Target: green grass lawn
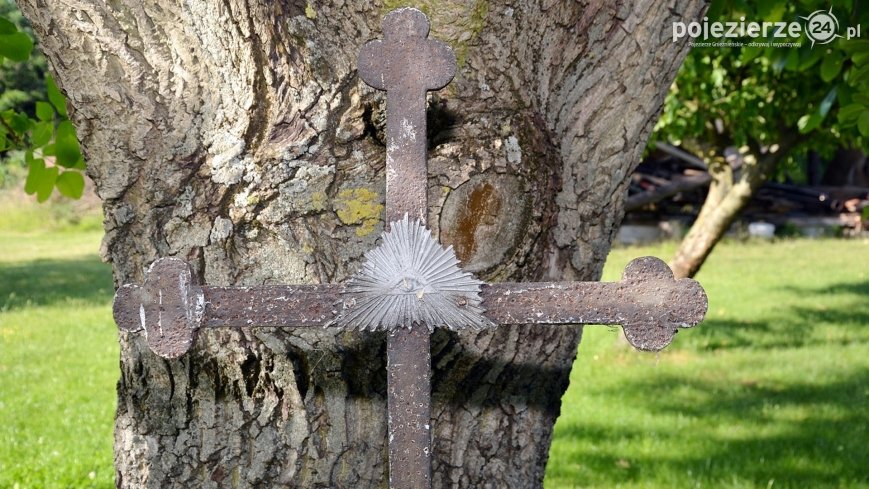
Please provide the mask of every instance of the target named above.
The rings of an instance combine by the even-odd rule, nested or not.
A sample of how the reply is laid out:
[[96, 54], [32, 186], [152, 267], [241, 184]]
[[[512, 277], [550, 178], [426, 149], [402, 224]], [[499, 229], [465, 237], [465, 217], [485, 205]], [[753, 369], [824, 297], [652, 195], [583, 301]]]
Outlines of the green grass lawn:
[[[546, 488], [587, 487], [645, 487], [774, 488], [867, 487], [869, 480], [869, 241], [798, 240], [773, 243], [727, 243], [716, 250], [698, 276], [709, 296], [708, 319], [695, 329], [681, 332], [665, 353], [645, 354], [632, 351], [621, 342], [616, 331], [605, 327], [587, 327], [556, 428], [547, 471]], [[672, 256], [673, 244], [652, 247], [613, 250], [604, 273], [607, 280], [615, 280], [626, 263], [637, 255]]]
[[[611, 327], [588, 327], [557, 424], [546, 480], [546, 488], [579, 487], [865, 487], [869, 481], [869, 329], [869, 241], [798, 241], [775, 243], [726, 243], [717, 250], [699, 277], [711, 298], [708, 320], [698, 328], [682, 332], [667, 352], [655, 356], [630, 351]], [[0, 216], [0, 488], [112, 487], [112, 422], [118, 373], [116, 332], [110, 313], [112, 286], [109, 268], [97, 259], [100, 233], [91, 226], [53, 226], [55, 231], [42, 231], [34, 224], [21, 233], [16, 216]], [[647, 254], [670, 257], [673, 245], [614, 250], [606, 267], [606, 279], [616, 279], [629, 258]]]
[[112, 448], [112, 425], [115, 406], [115, 384], [119, 376], [117, 337], [110, 310], [113, 289], [110, 269], [96, 256], [102, 233], [91, 231], [41, 232], [22, 233], [0, 229], [0, 488], [23, 488], [113, 487]]

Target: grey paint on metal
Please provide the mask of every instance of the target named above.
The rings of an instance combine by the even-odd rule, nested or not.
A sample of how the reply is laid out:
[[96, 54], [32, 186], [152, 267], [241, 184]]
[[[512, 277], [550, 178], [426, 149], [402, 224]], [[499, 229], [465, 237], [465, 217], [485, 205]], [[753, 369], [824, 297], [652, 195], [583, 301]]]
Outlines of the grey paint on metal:
[[432, 237], [431, 233], [419, 220], [410, 220], [406, 214], [403, 219], [390, 224], [390, 230], [384, 234], [381, 245], [367, 253], [362, 269], [347, 283], [344, 293], [343, 312], [337, 319], [338, 325], [346, 329], [373, 330], [388, 330], [415, 325], [425, 325], [431, 333], [435, 327], [444, 327], [456, 331], [469, 328], [478, 329], [496, 326], [483, 313], [479, 291], [483, 283], [461, 269], [452, 247], [445, 248]]

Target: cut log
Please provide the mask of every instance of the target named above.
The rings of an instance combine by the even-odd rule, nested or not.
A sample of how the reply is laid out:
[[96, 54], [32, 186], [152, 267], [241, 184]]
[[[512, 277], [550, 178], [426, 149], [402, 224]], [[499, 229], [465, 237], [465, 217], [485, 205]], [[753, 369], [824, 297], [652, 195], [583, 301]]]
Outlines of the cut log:
[[651, 190], [646, 191], [629, 197], [626, 202], [625, 210], [628, 212], [639, 209], [647, 205], [666, 199], [679, 193], [691, 191], [709, 185], [712, 177], [707, 173], [702, 173], [696, 175], [677, 178], [668, 183]]
[[659, 142], [655, 144], [655, 148], [671, 156], [689, 164], [689, 166], [698, 169], [706, 171], [708, 169], [707, 165], [698, 157], [679, 148], [666, 143]]

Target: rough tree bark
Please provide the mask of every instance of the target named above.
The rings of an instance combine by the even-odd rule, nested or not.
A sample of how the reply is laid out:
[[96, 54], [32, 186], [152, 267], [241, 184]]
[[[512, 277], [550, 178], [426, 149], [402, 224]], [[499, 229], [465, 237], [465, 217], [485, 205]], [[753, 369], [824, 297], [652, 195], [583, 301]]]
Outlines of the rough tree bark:
[[[363, 86], [355, 74], [355, 57], [361, 44], [380, 35], [379, 20], [393, 3], [226, 0], [221, 2], [20, 0], [65, 94], [106, 213], [103, 257], [113, 265], [116, 284], [142, 280], [144, 267], [159, 256], [178, 256], [192, 263], [201, 279], [210, 284], [255, 284], [341, 281], [355, 270], [380, 233], [384, 189], [383, 96]], [[597, 279], [622, 213], [628, 180], [687, 46], [670, 41], [671, 23], [701, 16], [702, 1], [546, 2], [420, 2], [433, 24], [432, 35], [453, 45], [461, 67], [454, 83], [431, 101], [430, 222], [443, 241], [454, 245], [467, 267], [486, 280]], [[257, 330], [203, 332], [192, 353], [174, 362], [154, 357], [139, 335], [122, 334], [115, 443], [116, 480], [119, 487], [383, 487], [386, 483], [384, 338], [374, 334]], [[581, 333], [580, 328], [515, 328], [464, 336], [440, 331], [433, 337], [435, 452], [435, 487], [534, 487], [542, 482], [551, 433]]]

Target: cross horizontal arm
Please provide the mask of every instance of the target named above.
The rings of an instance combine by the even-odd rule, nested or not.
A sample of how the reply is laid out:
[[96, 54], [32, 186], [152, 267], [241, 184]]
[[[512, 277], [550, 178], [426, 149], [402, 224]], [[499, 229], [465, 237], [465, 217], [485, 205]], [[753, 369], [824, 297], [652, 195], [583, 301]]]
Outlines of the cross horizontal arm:
[[[627, 266], [621, 282], [575, 282], [501, 283], [482, 286], [481, 295], [486, 317], [498, 325], [532, 324], [549, 325], [576, 324], [599, 324], [622, 325], [629, 340], [638, 349], [656, 351], [668, 345], [677, 329], [694, 326], [702, 320], [707, 306], [706, 296], [699, 284], [691, 279], [675, 280], [666, 264], [655, 258], [646, 257], [635, 260]], [[178, 259], [163, 259], [153, 266], [144, 286], [126, 285], [119, 289], [114, 303], [114, 317], [121, 330], [132, 331], [146, 330], [152, 348], [160, 355], [160, 334], [175, 341], [178, 335], [166, 334], [176, 329], [189, 331], [188, 350], [196, 329], [227, 327], [264, 327], [295, 328], [331, 326], [349, 304], [342, 284], [237, 287], [199, 286], [186, 284], [193, 292], [180, 289], [178, 276], [186, 265]], [[185, 301], [189, 308], [202, 309], [167, 316], [165, 311], [174, 307], [183, 308]], [[152, 274], [161, 272], [170, 276], [154, 278]], [[171, 260], [173, 267], [156, 265]], [[183, 299], [198, 294], [200, 301]], [[161, 283], [159, 290], [146, 292]]]

